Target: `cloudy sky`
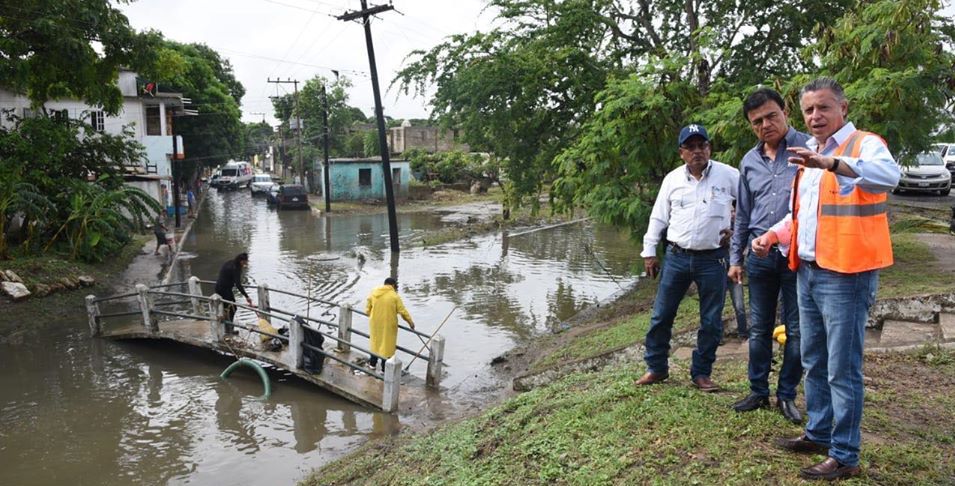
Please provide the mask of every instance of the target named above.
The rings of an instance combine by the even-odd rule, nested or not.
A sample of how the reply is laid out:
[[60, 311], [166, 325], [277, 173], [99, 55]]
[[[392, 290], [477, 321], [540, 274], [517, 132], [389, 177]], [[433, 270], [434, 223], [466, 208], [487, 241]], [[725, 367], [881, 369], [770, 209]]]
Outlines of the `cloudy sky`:
[[[349, 92], [351, 105], [361, 108], [369, 117], [375, 112], [363, 29], [359, 23], [338, 21], [334, 16], [360, 8], [360, 0], [136, 0], [133, 4], [120, 6], [136, 29], [158, 29], [168, 38], [182, 42], [203, 42], [231, 61], [236, 75], [247, 91], [242, 101], [243, 121], [257, 121], [264, 118], [275, 125], [269, 96], [291, 92], [292, 86], [266, 83], [268, 78], [307, 80], [316, 75], [331, 77], [332, 68], [351, 78], [355, 85]], [[488, 29], [494, 18], [493, 12], [485, 9], [483, 0], [392, 0], [397, 11], [386, 12], [373, 19], [372, 28], [385, 114], [395, 118], [426, 118], [429, 113], [425, 100], [403, 95], [387, 88], [407, 56], [413, 49], [429, 49], [449, 35]], [[946, 1], [943, 15], [955, 15], [954, 1]], [[389, 0], [368, 0], [371, 5], [385, 3]]]
[[[339, 21], [333, 17], [361, 7], [358, 0], [137, 0], [132, 4], [120, 6], [135, 29], [159, 29], [167, 38], [181, 42], [202, 42], [215, 49], [232, 63], [236, 75], [247, 91], [242, 101], [243, 121], [258, 121], [264, 118], [275, 125], [269, 96], [291, 92], [292, 85], [267, 84], [267, 78], [296, 79], [303, 82], [317, 75], [331, 77], [331, 68], [352, 79], [354, 86], [349, 92], [351, 105], [361, 108], [369, 117], [375, 112], [363, 29], [360, 23]], [[426, 118], [429, 113], [424, 99], [400, 95], [396, 89], [388, 90], [389, 84], [411, 50], [431, 48], [448, 35], [487, 29], [493, 20], [492, 12], [484, 11], [483, 0], [393, 0], [396, 11], [381, 13], [371, 24], [385, 114], [397, 118]], [[389, 0], [369, 0], [370, 5], [387, 4]]]

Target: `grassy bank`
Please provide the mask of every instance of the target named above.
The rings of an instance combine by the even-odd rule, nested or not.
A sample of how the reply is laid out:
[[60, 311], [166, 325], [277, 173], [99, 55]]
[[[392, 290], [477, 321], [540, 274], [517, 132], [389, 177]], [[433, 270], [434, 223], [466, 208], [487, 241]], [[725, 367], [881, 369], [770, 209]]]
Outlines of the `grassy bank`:
[[[641, 365], [570, 376], [551, 385], [522, 394], [480, 416], [445, 426], [429, 434], [394, 438], [390, 442], [366, 444], [359, 452], [323, 468], [301, 484], [674, 484], [801, 484], [797, 470], [820, 459], [786, 453], [770, 446], [774, 437], [799, 435], [800, 429], [770, 410], [741, 414], [731, 412], [730, 405], [749, 390], [744, 362], [736, 361], [719, 362], [716, 377], [726, 388], [722, 394], [702, 394], [685, 383], [687, 362], [676, 360], [670, 384], [652, 387], [634, 387], [632, 383], [642, 371]], [[917, 353], [866, 356], [867, 389], [862, 458], [864, 476], [845, 484], [937, 484], [955, 481], [955, 400], [950, 392], [955, 382], [955, 355], [950, 351], [927, 349]]]
[[0, 312], [4, 317], [0, 322], [0, 336], [7, 336], [23, 326], [31, 325], [39, 320], [57, 319], [79, 312], [85, 312], [84, 301], [85, 295], [110, 288], [112, 279], [123, 271], [140, 252], [147, 241], [153, 240], [152, 235], [134, 235], [134, 239], [118, 254], [104, 262], [93, 264], [66, 260], [55, 256], [43, 256], [23, 257], [0, 262], [0, 268], [13, 270], [22, 278], [29, 287], [38, 284], [51, 284], [66, 276], [76, 277], [80, 275], [92, 276], [96, 281], [95, 287], [61, 291], [42, 298], [32, 297], [22, 302], [15, 303], [4, 297], [0, 298]]

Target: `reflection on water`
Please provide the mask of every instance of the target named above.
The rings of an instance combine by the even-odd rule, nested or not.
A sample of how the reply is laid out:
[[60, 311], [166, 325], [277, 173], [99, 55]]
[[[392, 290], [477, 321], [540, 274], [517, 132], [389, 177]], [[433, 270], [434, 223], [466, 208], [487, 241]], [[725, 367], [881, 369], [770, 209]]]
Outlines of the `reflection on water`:
[[[421, 233], [442, 226], [438, 214], [400, 215], [399, 227], [405, 250], [399, 255], [389, 253], [386, 215], [316, 217], [306, 211], [275, 211], [243, 192], [210, 194], [183, 248], [189, 253], [174, 264], [175, 281], [191, 275], [213, 281], [221, 264], [241, 251], [251, 253], [248, 281], [363, 308], [366, 294], [390, 274], [399, 275], [401, 293], [420, 330], [431, 333], [454, 306], [459, 307], [440, 333], [446, 337], [446, 373], [441, 394], [432, 394], [408, 416], [376, 414], [273, 370], [274, 391], [269, 402], [258, 402], [262, 384], [252, 373], [235, 372], [227, 382], [217, 377], [232, 360], [209, 352], [163, 343], [120, 343], [89, 339], [82, 308], [72, 321], [39, 323], [25, 333], [21, 344], [0, 343], [0, 484], [185, 484], [288, 484], [311, 470], [349, 451], [368, 438], [394, 433], [402, 422], [425, 422], [482, 400], [497, 387], [487, 362], [516, 343], [553, 327], [560, 321], [633, 281], [626, 272], [638, 253], [623, 233], [589, 224], [575, 224], [513, 237], [490, 235], [430, 248], [412, 248], [406, 243]], [[272, 293], [274, 306], [335, 321], [337, 309], [316, 308], [298, 298]], [[422, 343], [412, 336], [403, 336], [400, 345], [417, 350]], [[416, 362], [410, 372], [423, 376], [426, 363]], [[367, 329], [367, 321], [356, 316], [354, 326]], [[241, 312], [237, 318], [251, 324], [253, 315]]]

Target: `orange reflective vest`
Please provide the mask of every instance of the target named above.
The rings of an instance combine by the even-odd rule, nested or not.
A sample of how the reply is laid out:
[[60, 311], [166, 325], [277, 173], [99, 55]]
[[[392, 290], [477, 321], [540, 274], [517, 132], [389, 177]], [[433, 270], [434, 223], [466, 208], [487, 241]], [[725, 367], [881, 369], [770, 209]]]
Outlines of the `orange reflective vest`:
[[[826, 171], [823, 175], [820, 183], [815, 254], [817, 264], [822, 268], [842, 273], [856, 273], [888, 267], [894, 263], [887, 216], [887, 194], [873, 194], [862, 190], [857, 186], [847, 195], [840, 195], [840, 187], [835, 173]], [[789, 254], [789, 268], [795, 271], [799, 265], [797, 242], [799, 201], [798, 184], [804, 170], [801, 166], [794, 179], [792, 218], [793, 224]], [[834, 156], [847, 155], [857, 159], [861, 151], [861, 142], [867, 136], [879, 136], [874, 134], [856, 130], [835, 151]]]

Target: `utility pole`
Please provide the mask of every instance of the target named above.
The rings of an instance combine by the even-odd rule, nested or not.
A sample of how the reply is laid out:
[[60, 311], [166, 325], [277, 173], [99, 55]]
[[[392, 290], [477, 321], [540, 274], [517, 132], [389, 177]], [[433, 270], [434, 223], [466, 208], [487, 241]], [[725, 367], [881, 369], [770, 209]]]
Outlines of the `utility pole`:
[[323, 135], [324, 157], [324, 168], [323, 172], [325, 211], [331, 212], [330, 199], [330, 177], [329, 152], [330, 148], [329, 137], [328, 112], [328, 102], [325, 82], [322, 86], [323, 112]]
[[170, 163], [171, 163], [171, 173], [173, 181], [173, 191], [175, 222], [175, 228], [179, 229], [181, 225], [180, 206], [179, 172], [177, 169], [179, 165], [179, 159], [178, 155], [179, 151], [178, 142], [178, 138], [176, 134], [176, 124], [173, 120], [171, 130], [173, 145], [173, 151]]
[[269, 78], [267, 80], [268, 83], [283, 84], [293, 84], [294, 88], [294, 108], [296, 119], [296, 140], [298, 151], [298, 170], [301, 180], [305, 185], [305, 172], [301, 142], [301, 136], [302, 124], [299, 107], [299, 98], [297, 86], [299, 81], [288, 79], [283, 81], [279, 79], [273, 80]]
[[382, 106], [369, 18], [373, 15], [395, 9], [392, 5], [379, 5], [368, 8], [366, 0], [361, 0], [361, 10], [349, 12], [337, 17], [341, 21], [349, 21], [361, 18], [363, 23], [368, 54], [371, 74], [375, 105], [379, 141], [389, 220], [389, 227], [391, 251], [395, 253], [399, 252], [398, 232], [396, 214], [395, 202], [390, 164], [390, 156], [385, 133], [385, 123]]

